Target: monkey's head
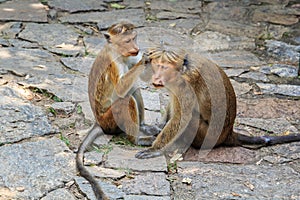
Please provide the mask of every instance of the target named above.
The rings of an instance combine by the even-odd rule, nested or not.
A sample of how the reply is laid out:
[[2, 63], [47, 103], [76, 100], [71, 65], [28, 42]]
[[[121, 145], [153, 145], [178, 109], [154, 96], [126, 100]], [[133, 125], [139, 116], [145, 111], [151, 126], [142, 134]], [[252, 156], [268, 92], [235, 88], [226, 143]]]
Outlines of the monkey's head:
[[139, 52], [139, 48], [137, 45], [136, 41], [137, 37], [137, 32], [133, 29], [135, 28], [133, 24], [122, 22], [124, 23], [120, 23], [112, 25], [104, 35], [107, 41], [112, 47], [113, 49], [121, 55], [125, 57], [132, 56], [136, 56]]
[[186, 55], [185, 51], [178, 48], [176, 49], [165, 45], [161, 45], [161, 46], [153, 48], [148, 49], [148, 56], [151, 63], [152, 68], [153, 72], [152, 79], [152, 83], [154, 87], [159, 88], [172, 85], [179, 77], [182, 74]]

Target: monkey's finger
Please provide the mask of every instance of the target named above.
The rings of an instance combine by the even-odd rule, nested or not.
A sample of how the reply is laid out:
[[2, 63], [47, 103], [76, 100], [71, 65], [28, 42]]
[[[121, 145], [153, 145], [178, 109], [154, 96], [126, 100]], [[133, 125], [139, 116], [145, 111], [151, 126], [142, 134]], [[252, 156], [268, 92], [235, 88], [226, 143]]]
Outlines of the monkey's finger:
[[162, 155], [163, 154], [159, 151], [155, 151], [147, 149], [147, 150], [142, 151], [137, 153], [135, 156], [136, 158], [141, 159], [145, 159], [157, 157]]

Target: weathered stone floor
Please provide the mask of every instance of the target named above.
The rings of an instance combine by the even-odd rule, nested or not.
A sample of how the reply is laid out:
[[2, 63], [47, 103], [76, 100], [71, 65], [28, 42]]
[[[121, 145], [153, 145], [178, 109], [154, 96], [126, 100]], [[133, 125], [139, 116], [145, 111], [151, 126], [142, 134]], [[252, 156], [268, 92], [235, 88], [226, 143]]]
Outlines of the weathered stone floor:
[[[300, 41], [300, 3], [295, 0], [244, 0], [240, 1], [198, 0], [44, 0], [0, 0], [0, 199], [27, 199], [58, 200], [95, 199], [90, 186], [85, 179], [77, 176], [74, 159], [77, 148], [93, 120], [87, 96], [87, 82], [89, 70], [97, 54], [105, 42], [101, 33], [114, 23], [125, 20], [135, 23], [138, 31], [138, 42], [142, 50], [163, 40], [202, 55], [212, 60], [222, 67], [231, 80], [237, 96], [238, 110], [235, 129], [255, 135], [300, 133], [300, 80], [299, 63]], [[85, 162], [111, 199], [139, 200], [202, 199], [300, 199], [300, 142], [261, 148], [256, 150], [239, 147], [222, 147], [209, 151], [199, 151], [191, 148], [175, 166], [167, 163], [166, 159], [162, 157], [146, 160], [138, 160], [133, 155], [142, 148], [129, 145], [123, 140], [104, 135], [95, 141], [95, 149], [87, 153]], [[163, 92], [154, 90], [146, 83], [140, 82], [146, 108], [145, 113], [147, 123], [154, 124], [158, 122], [165, 105], [167, 97]]]

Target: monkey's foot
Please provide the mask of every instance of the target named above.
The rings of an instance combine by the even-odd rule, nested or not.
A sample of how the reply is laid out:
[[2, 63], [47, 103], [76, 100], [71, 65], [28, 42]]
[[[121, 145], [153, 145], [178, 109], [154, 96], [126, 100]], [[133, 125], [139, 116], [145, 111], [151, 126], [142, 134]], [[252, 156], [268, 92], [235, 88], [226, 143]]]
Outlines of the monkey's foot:
[[154, 136], [158, 135], [161, 131], [161, 127], [160, 129], [159, 127], [155, 125], [151, 125], [150, 127], [150, 125], [142, 124], [140, 127], [140, 131], [144, 133], [146, 135], [150, 136]]
[[140, 135], [142, 136], [138, 136], [137, 141], [137, 145], [146, 146], [151, 146], [153, 142], [156, 138], [154, 136], [150, 136]]
[[139, 152], [135, 155], [136, 158], [141, 159], [145, 159], [157, 157], [162, 155], [162, 152], [158, 150], [156, 150], [149, 148], [151, 149], [147, 149]]

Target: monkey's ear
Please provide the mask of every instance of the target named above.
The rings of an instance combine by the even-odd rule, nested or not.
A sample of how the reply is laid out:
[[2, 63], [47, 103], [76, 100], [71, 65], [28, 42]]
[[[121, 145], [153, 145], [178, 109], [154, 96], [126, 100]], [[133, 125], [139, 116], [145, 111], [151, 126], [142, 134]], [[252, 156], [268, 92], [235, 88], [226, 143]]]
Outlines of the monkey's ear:
[[109, 34], [110, 33], [103, 33], [104, 36], [108, 43], [111, 43], [111, 38]]

